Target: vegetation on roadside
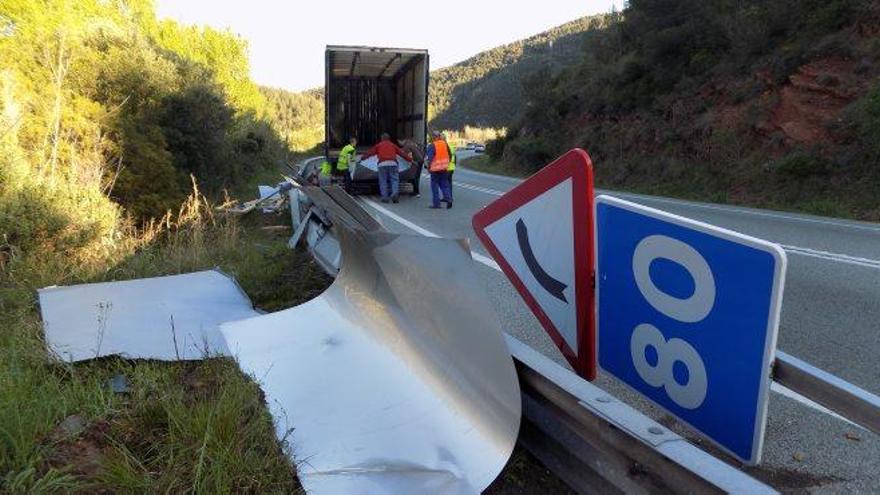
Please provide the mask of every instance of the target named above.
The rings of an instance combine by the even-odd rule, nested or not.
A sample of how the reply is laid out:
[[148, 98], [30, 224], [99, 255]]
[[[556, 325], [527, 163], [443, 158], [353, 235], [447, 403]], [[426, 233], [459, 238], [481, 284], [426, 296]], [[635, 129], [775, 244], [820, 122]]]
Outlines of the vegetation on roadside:
[[[257, 305], [271, 311], [297, 304], [322, 291], [329, 281], [304, 253], [287, 250], [285, 239], [258, 224], [215, 213], [210, 199], [249, 186], [257, 177], [276, 176], [280, 165], [292, 155], [287, 143], [276, 131], [282, 118], [248, 77], [246, 43], [232, 33], [156, 20], [150, 0], [0, 1], [0, 493], [64, 492], [77, 493], [288, 493], [300, 490], [292, 468], [278, 443], [259, 388], [228, 359], [217, 358], [188, 364], [102, 359], [73, 365], [48, 361], [36, 300], [36, 288], [173, 274], [218, 266], [235, 277]], [[116, 374], [126, 377], [129, 392], [113, 394], [107, 381]]]
[[[72, 365], [47, 361], [35, 297], [35, 289], [57, 281], [56, 263], [50, 259], [45, 263], [15, 264], [3, 272], [0, 353], [0, 492], [15, 493], [54, 491], [83, 493], [124, 492], [292, 493], [300, 490], [292, 467], [276, 440], [272, 423], [258, 386], [241, 372], [230, 358], [214, 358], [199, 362], [168, 363], [110, 358]], [[323, 290], [330, 281], [304, 252], [287, 250], [285, 241], [290, 231], [264, 230], [260, 220], [238, 218], [215, 213], [209, 201], [195, 191], [176, 215], [171, 215], [138, 234], [112, 265], [76, 270], [63, 282], [74, 283], [137, 278], [194, 271], [218, 266], [236, 278], [258, 307], [276, 310], [302, 303]], [[115, 395], [108, 382], [115, 375], [125, 376], [130, 392]], [[272, 219], [286, 225], [286, 215]]]
[[481, 154], [460, 160], [460, 165], [464, 168], [480, 172], [518, 177], [527, 177], [535, 171], [530, 171], [524, 168], [520, 168], [515, 164], [499, 163], [495, 161], [487, 154]]
[[[588, 149], [594, 161], [598, 185], [658, 194], [880, 220], [880, 170], [878, 106], [880, 63], [880, 3], [860, 0], [752, 0], [735, 3], [716, 1], [632, 0], [623, 12], [610, 14], [582, 34], [583, 43], [572, 63], [556, 75], [545, 74], [523, 79], [525, 112], [500, 140], [490, 144], [487, 150], [499, 167], [535, 170], [573, 146]], [[480, 98], [491, 101], [498, 95], [484, 94]]]
[[460, 130], [447, 130], [443, 131], [446, 137], [453, 145], [461, 147], [469, 143], [478, 143], [482, 144], [499, 139], [505, 136], [506, 129], [502, 128], [484, 128], [472, 127], [467, 125]]
[[297, 152], [305, 152], [313, 150], [324, 141], [324, 94], [323, 89], [316, 89], [299, 92], [293, 92], [281, 89], [265, 87], [260, 87], [260, 91], [268, 101], [271, 120], [275, 129], [291, 149]]

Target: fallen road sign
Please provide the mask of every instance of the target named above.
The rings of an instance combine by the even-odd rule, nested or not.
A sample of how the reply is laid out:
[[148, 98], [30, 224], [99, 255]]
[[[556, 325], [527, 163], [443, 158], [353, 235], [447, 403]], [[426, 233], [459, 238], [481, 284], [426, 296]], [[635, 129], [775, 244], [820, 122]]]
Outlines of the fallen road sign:
[[579, 375], [590, 380], [594, 379], [596, 371], [593, 272], [594, 262], [593, 217], [593, 179], [591, 159], [585, 151], [577, 149], [570, 151], [475, 214], [472, 221], [476, 234], [509, 279], [564, 356]]
[[783, 290], [786, 261], [785, 252], [775, 244], [615, 198], [601, 196], [596, 199], [597, 245], [598, 354], [600, 367], [712, 440], [725, 450], [750, 465], [760, 462], [769, 390]]

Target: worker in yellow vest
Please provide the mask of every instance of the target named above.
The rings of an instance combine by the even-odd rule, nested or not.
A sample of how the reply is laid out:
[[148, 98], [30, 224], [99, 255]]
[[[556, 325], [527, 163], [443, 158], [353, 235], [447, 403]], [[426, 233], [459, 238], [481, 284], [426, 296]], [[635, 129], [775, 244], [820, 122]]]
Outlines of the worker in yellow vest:
[[450, 163], [448, 169], [448, 185], [449, 199], [451, 203], [453, 196], [453, 176], [456, 166], [457, 159], [456, 152], [456, 147], [449, 142], [448, 138], [444, 135], [445, 140], [449, 149], [450, 155]]
[[333, 169], [332, 166], [328, 160], [324, 159], [320, 167], [320, 171], [318, 179], [320, 186], [329, 186], [331, 183], [331, 178]]
[[351, 192], [351, 175], [349, 167], [353, 160], [356, 153], [357, 142], [358, 142], [356, 137], [351, 137], [349, 143], [341, 149], [336, 165], [337, 175], [341, 175], [343, 178], [343, 186], [346, 192]]
[[430, 180], [432, 196], [432, 204], [428, 207], [436, 209], [440, 207], [440, 203], [444, 201], [447, 205], [447, 209], [452, 208], [452, 201], [451, 192], [449, 186], [449, 177], [448, 170], [450, 163], [450, 152], [449, 147], [442, 135], [439, 131], [432, 131], [432, 142], [427, 146], [426, 153], [426, 161], [430, 175]]

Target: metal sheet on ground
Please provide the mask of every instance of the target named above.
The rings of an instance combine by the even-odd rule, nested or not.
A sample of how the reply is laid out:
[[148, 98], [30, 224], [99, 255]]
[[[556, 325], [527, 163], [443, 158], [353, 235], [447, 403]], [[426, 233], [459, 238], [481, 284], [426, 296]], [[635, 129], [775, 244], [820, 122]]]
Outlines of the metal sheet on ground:
[[258, 316], [248, 298], [232, 278], [217, 270], [162, 277], [61, 287], [52, 287], [38, 290], [47, 348], [56, 358], [71, 362], [112, 355], [121, 355], [128, 358], [167, 360], [184, 360], [201, 359], [207, 356], [228, 354], [225, 343], [219, 332], [219, 323]]
[[311, 493], [476, 493], [488, 486], [503, 468], [517, 439], [521, 408], [517, 377], [496, 316], [489, 308], [480, 278], [475, 273], [467, 242], [390, 234], [342, 231], [343, 267], [333, 285], [319, 297], [294, 309], [222, 325], [222, 332], [243, 370], [257, 378], [266, 394], [279, 439], [286, 439], [303, 485]]

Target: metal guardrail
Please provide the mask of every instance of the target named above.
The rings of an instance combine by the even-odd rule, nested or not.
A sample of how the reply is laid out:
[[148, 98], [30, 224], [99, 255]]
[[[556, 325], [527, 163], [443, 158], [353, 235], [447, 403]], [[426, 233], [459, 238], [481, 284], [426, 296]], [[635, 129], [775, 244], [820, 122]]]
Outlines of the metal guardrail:
[[777, 351], [777, 356], [773, 369], [773, 380], [849, 420], [875, 433], [880, 435], [880, 397], [864, 390], [840, 378], [781, 351]]
[[520, 441], [537, 457], [570, 486], [581, 493], [747, 493], [752, 494], [777, 493], [774, 489], [696, 447], [685, 439], [569, 371], [508, 334], [508, 345], [516, 365], [523, 399], [523, 418]]
[[[774, 489], [696, 447], [685, 439], [618, 400], [512, 337], [506, 336], [516, 366], [523, 398], [523, 419], [520, 436], [522, 444], [571, 487], [581, 493], [725, 492], [744, 493], [775, 493]], [[845, 381], [783, 352], [777, 352], [773, 376], [775, 381], [880, 435], [880, 398]], [[382, 229], [381, 225], [354, 200], [338, 188], [303, 188], [307, 195], [316, 199], [315, 204], [329, 220], [349, 228], [353, 227], [373, 231]]]

